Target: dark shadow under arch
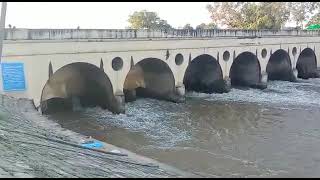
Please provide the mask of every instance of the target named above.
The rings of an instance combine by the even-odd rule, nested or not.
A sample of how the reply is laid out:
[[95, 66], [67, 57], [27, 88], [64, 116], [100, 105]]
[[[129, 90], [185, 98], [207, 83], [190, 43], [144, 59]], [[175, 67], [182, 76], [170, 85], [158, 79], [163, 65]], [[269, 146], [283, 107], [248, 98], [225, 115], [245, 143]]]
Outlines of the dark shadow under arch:
[[275, 80], [292, 81], [296, 81], [296, 79], [293, 73], [290, 57], [288, 53], [284, 50], [282, 49], [280, 49], [276, 51], [271, 55], [269, 60], [267, 66], [266, 70], [268, 75], [268, 80]]
[[76, 99], [80, 101], [81, 106], [87, 107], [98, 106], [116, 113], [122, 112], [117, 101], [116, 102], [115, 97], [113, 91], [112, 85], [107, 75], [99, 68], [94, 65], [87, 63], [80, 62], [76, 62], [64, 66], [55, 72], [47, 82], [43, 89], [41, 97], [40, 105], [42, 112], [46, 114], [55, 112], [59, 111], [63, 111], [72, 110], [73, 105], [73, 101]]
[[167, 63], [166, 63], [159, 59], [155, 58], [145, 58], [132, 67], [128, 74], [127, 74], [124, 86], [125, 101], [127, 102], [134, 101], [138, 95], [138, 97], [146, 97], [176, 102], [180, 102], [181, 98], [175, 92], [175, 81], [173, 73]]
[[234, 60], [231, 67], [230, 72], [231, 85], [234, 86], [239, 87], [237, 86], [244, 87], [248, 87], [262, 89], [266, 88], [266, 84], [261, 83], [261, 69], [259, 61], [257, 57], [253, 53], [249, 52], [246, 51], [238, 55]]
[[309, 48], [305, 48], [300, 54], [298, 58], [296, 68], [298, 72], [298, 78], [306, 79], [311, 78], [319, 78], [320, 76], [318, 72], [317, 71], [317, 61], [316, 56], [313, 50]]
[[225, 83], [223, 79], [223, 76], [221, 68], [219, 63], [215, 58], [210, 55], [206, 54], [201, 54], [203, 55], [198, 56], [191, 61], [186, 70], [184, 77], [183, 82], [187, 91], [192, 91], [206, 93], [213, 93], [215, 92], [220, 93], [227, 92], [230, 90], [225, 87]]

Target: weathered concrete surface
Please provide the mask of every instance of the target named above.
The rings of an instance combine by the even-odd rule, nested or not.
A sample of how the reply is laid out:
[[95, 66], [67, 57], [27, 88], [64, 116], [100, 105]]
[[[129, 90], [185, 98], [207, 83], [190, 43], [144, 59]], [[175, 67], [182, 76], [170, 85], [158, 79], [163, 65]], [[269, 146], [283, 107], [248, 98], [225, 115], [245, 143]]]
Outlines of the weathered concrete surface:
[[41, 103], [41, 109], [43, 113], [46, 113], [49, 109], [53, 109], [54, 105], [50, 106], [52, 103], [53, 105], [56, 98], [60, 101], [58, 102], [67, 101], [61, 104], [72, 104], [71, 100], [74, 97], [78, 97], [82, 106], [93, 106], [97, 105], [112, 112], [117, 113], [124, 113], [124, 109], [116, 99], [113, 92], [112, 85], [107, 75], [100, 69], [95, 66], [88, 63], [73, 63], [75, 64], [70, 64], [60, 69], [53, 74], [47, 82], [42, 92]]
[[153, 58], [146, 58], [131, 68], [128, 74], [124, 83], [124, 93], [127, 101], [131, 101], [135, 99], [135, 96], [150, 97], [162, 100], [166, 100], [174, 102], [183, 102], [184, 98], [180, 97], [178, 93], [176, 92], [174, 76], [170, 68], [166, 63], [159, 59]]
[[[39, 178], [56, 177], [194, 177], [196, 176], [176, 169], [111, 145], [105, 144], [104, 150], [108, 151], [116, 149], [129, 155], [125, 156], [112, 155], [71, 146], [67, 143], [78, 144], [87, 138], [76, 133], [62, 128], [57, 124], [40, 115], [39, 112], [35, 111], [30, 101], [26, 100], [18, 100], [5, 96], [0, 96], [0, 155], [1, 159], [0, 164], [0, 177], [35, 177]], [[58, 141], [67, 142], [62, 143]]]
[[231, 67], [230, 74], [231, 81], [231, 85], [236, 86], [252, 87], [253, 88], [264, 89], [267, 87], [265, 83], [261, 81], [262, 77], [260, 68], [259, 61], [255, 55], [249, 52], [243, 52], [235, 59]]
[[[190, 61], [193, 61], [196, 57], [207, 54], [215, 58], [221, 66], [222, 74], [224, 80], [230, 79], [230, 69], [235, 59], [243, 52], [250, 52], [259, 60], [261, 83], [253, 84], [254, 87], [263, 88], [266, 86], [265, 81], [266, 67], [272, 53], [280, 49], [284, 50], [289, 54], [293, 71], [297, 70], [302, 71], [307, 68], [297, 68], [298, 58], [301, 52], [308, 48], [313, 50], [316, 56], [320, 58], [320, 38], [319, 31], [257, 31], [235, 30], [221, 30], [190, 32], [179, 31], [169, 32], [163, 36], [162, 32], [135, 31], [129, 30], [55, 30], [53, 29], [35, 30], [18, 29], [7, 32], [7, 38], [4, 42], [2, 62], [20, 62], [24, 63], [26, 82], [27, 87], [25, 91], [13, 92], [4, 92], [5, 94], [17, 97], [32, 99], [36, 107], [39, 107], [43, 88], [48, 80], [49, 64], [51, 64], [53, 72], [57, 71], [61, 68], [69, 64], [79, 62], [89, 63], [102, 68], [110, 80], [112, 85], [113, 93], [122, 105], [121, 99], [125, 99], [124, 88], [126, 77], [130, 70], [131, 64], [135, 65], [146, 59], [160, 59], [169, 67], [173, 75], [175, 89], [182, 87], [185, 73]], [[123, 67], [118, 70], [112, 69], [112, 62], [116, 57], [123, 59]], [[180, 100], [175, 93], [171, 93], [169, 97], [172, 101]], [[175, 58], [179, 53], [182, 58], [182, 62], [177, 64]], [[223, 55], [226, 51], [230, 56], [228, 59], [224, 59]], [[319, 58], [316, 58], [317, 62], [316, 66], [319, 66]], [[158, 87], [164, 83], [159, 83], [154, 86]], [[227, 81], [218, 81], [223, 85]], [[138, 35], [130, 37], [130, 33]], [[132, 99], [134, 99], [134, 92], [132, 92]], [[0, 83], [0, 89], [2, 89], [2, 83]], [[316, 74], [311, 73], [314, 78]], [[313, 65], [312, 69], [317, 68]]]
[[298, 77], [301, 78], [305, 79], [312, 78], [319, 78], [320, 76], [320, 75], [317, 71], [317, 57], [312, 49], [308, 48], [305, 48], [300, 54], [298, 58], [297, 63]]
[[230, 91], [230, 87], [228, 87], [227, 83], [223, 80], [223, 76], [221, 68], [219, 64], [216, 59], [209, 55], [204, 54], [206, 55], [201, 55], [195, 58], [189, 65], [187, 69], [183, 80], [186, 88], [186, 90], [207, 93], [215, 93], [213, 92], [220, 93], [228, 92]]
[[110, 39], [124, 39], [147, 38], [167, 38], [182, 37], [186, 38], [217, 37], [264, 37], [287, 36], [320, 36], [320, 31], [316, 30], [311, 31], [305, 30], [253, 30], [231, 29], [230, 30], [224, 29], [217, 29], [195, 30], [184, 30], [186, 29], [178, 30], [180, 29], [165, 31], [167, 30], [152, 30], [120, 29], [6, 29], [5, 35], [5, 39], [21, 40], [24, 39], [41, 39], [43, 40], [48, 39], [52, 40], [59, 39], [95, 39], [99, 38]]
[[268, 74], [268, 79], [271, 80], [280, 80], [287, 81], [296, 82], [297, 80], [294, 74], [292, 69], [291, 62], [289, 54], [285, 51], [281, 49], [282, 50], [278, 50], [272, 54], [268, 62], [266, 70]]

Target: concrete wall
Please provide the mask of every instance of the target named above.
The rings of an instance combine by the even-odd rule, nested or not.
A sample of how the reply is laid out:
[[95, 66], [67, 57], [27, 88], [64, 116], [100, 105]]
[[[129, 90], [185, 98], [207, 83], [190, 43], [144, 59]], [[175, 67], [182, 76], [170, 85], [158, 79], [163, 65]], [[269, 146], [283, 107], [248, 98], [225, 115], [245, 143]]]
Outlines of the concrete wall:
[[[266, 67], [271, 53], [279, 49], [283, 49], [289, 52], [293, 68], [295, 68], [297, 59], [300, 53], [304, 48], [309, 47], [315, 50], [319, 67], [320, 61], [320, 38], [317, 31], [296, 31], [286, 32], [286, 35], [297, 33], [301, 35], [309, 34], [314, 36], [287, 36], [255, 38], [182, 38], [139, 39], [118, 39], [108, 40], [103, 38], [114, 37], [119, 37], [118, 30], [33, 30], [16, 29], [6, 32], [6, 39], [4, 43], [2, 62], [23, 62], [25, 67], [26, 85], [26, 91], [12, 92], [5, 92], [6, 94], [18, 97], [33, 99], [36, 106], [40, 105], [40, 99], [42, 90], [48, 79], [49, 67], [49, 63], [52, 63], [53, 72], [68, 64], [75, 62], [88, 62], [99, 67], [102, 59], [105, 73], [107, 74], [111, 81], [115, 95], [123, 94], [123, 87], [126, 76], [130, 69], [132, 58], [135, 64], [146, 58], [157, 58], [168, 64], [174, 76], [176, 87], [182, 86], [185, 72], [189, 61], [190, 56], [192, 61], [196, 57], [203, 54], [208, 54], [214, 57], [218, 60], [225, 78], [228, 78], [231, 65], [234, 59], [242, 52], [247, 51], [257, 55], [260, 63], [262, 73], [266, 73]], [[123, 61], [123, 66], [121, 70], [116, 71], [111, 67], [112, 61], [115, 57], [120, 57]], [[175, 60], [175, 56], [179, 53], [183, 54], [184, 60], [181, 65], [176, 65]], [[264, 33], [266, 36], [271, 33], [276, 34], [280, 34], [286, 31], [258, 31]], [[226, 50], [230, 52], [230, 60], [223, 60], [223, 54]], [[232, 35], [232, 31], [221, 31], [214, 30], [214, 33], [222, 33], [226, 35]], [[236, 35], [248, 33], [251, 34], [255, 31], [236, 31]], [[124, 30], [122, 33], [122, 37], [129, 37], [130, 31]], [[263, 58], [261, 54], [263, 49], [267, 49], [267, 55]], [[291, 51], [295, 46], [298, 53], [294, 56]], [[153, 36], [159, 36], [159, 32], [153, 32]], [[0, 83], [1, 92], [2, 90], [2, 83]], [[128, 35], [123, 36], [124, 32]], [[74, 38], [83, 38], [82, 40]]]
[[191, 30], [171, 30], [167, 31], [161, 30], [146, 30], [124, 29], [6, 29], [5, 35], [5, 39], [10, 40], [50, 40], [73, 39], [128, 39], [151, 38], [177, 38], [181, 37], [186, 38], [220, 37], [259, 37], [290, 36], [320, 36], [320, 30], [250, 30], [230, 29], [226, 30], [222, 29]]

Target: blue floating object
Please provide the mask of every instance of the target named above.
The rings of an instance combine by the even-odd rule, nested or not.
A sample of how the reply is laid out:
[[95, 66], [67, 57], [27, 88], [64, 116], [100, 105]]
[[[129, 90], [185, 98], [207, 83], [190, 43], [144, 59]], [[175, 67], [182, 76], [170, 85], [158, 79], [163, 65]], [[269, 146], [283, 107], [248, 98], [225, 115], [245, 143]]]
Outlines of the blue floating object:
[[95, 148], [96, 149], [104, 147], [103, 146], [102, 142], [95, 140], [91, 141], [89, 141], [81, 144], [82, 147], [90, 148], [94, 149]]

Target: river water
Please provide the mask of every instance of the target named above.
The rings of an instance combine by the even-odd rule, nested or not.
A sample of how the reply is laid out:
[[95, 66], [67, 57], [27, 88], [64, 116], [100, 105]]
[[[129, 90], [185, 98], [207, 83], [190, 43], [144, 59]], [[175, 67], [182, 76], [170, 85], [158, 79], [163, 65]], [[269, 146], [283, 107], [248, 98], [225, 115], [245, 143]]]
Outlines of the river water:
[[132, 151], [184, 170], [208, 177], [320, 177], [320, 79], [311, 79], [309, 80], [300, 80], [300, 83], [295, 83], [279, 81], [272, 81], [268, 83], [268, 88], [264, 90], [248, 89], [250, 90], [232, 89], [229, 93], [217, 94], [187, 93], [187, 103], [179, 104], [151, 99], [140, 99], [134, 102], [126, 104], [126, 114], [116, 115], [99, 108], [83, 108], [79, 107], [73, 112], [52, 114], [47, 117], [57, 122], [66, 128], [98, 139]]

